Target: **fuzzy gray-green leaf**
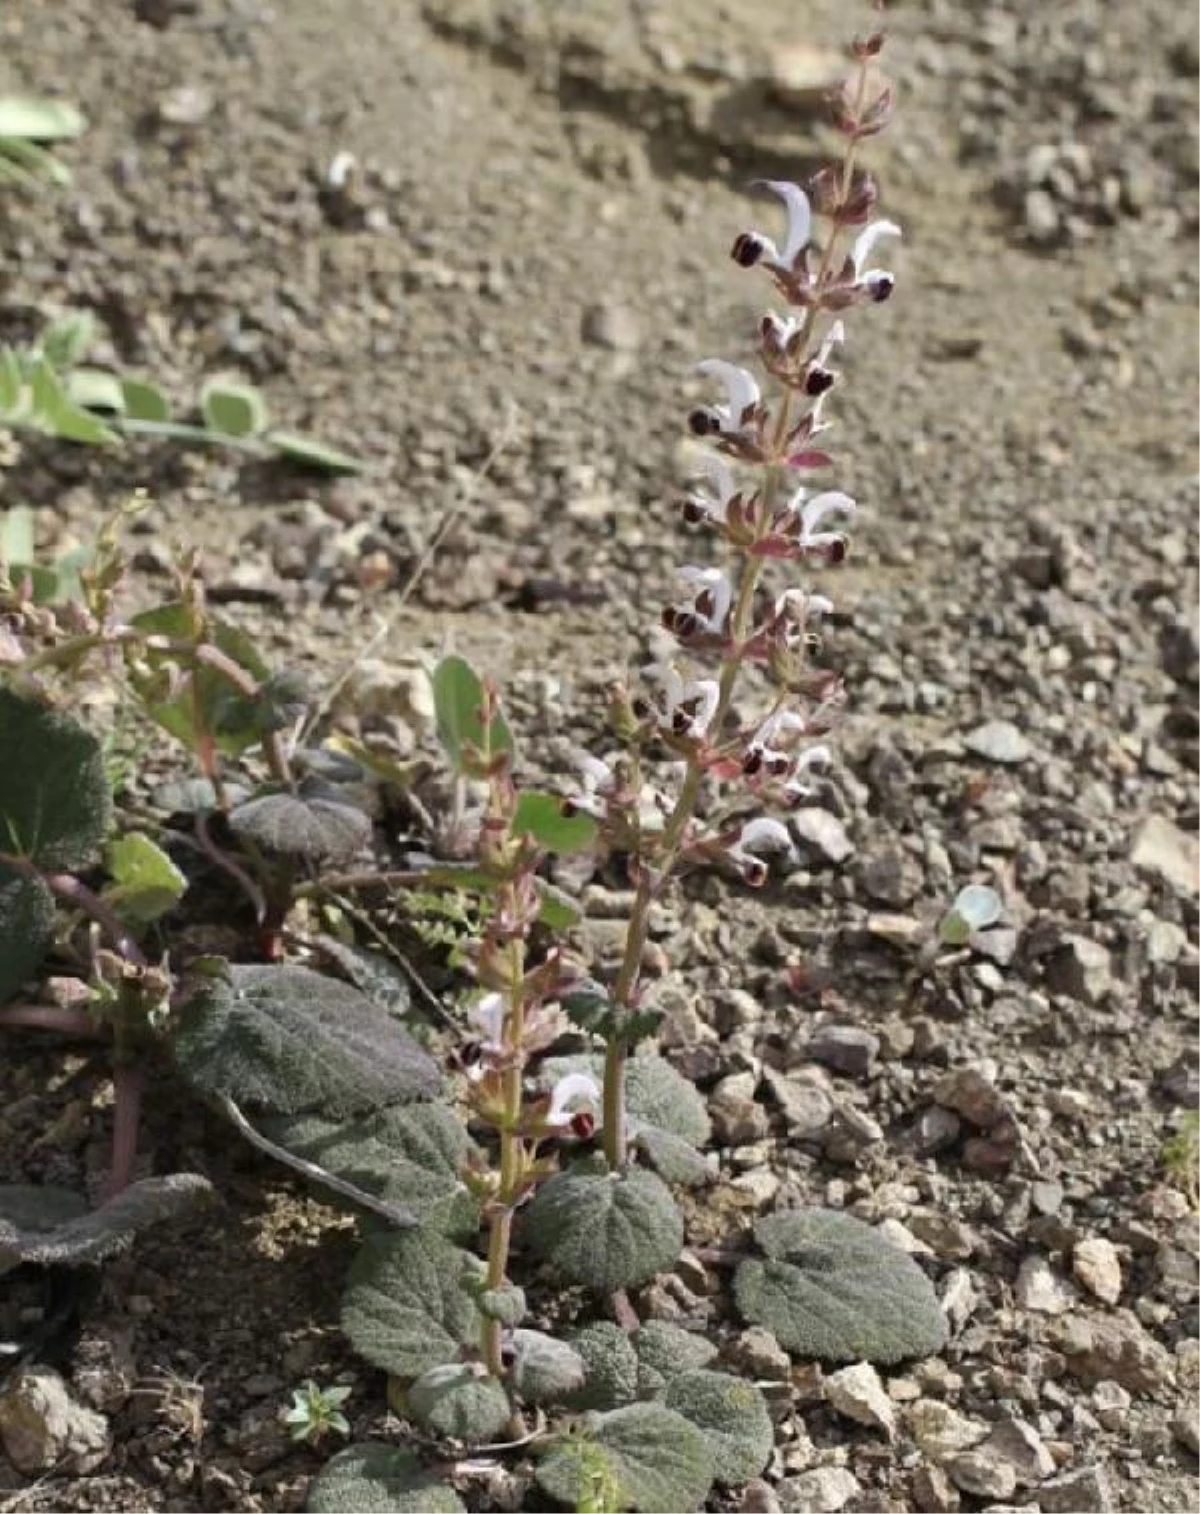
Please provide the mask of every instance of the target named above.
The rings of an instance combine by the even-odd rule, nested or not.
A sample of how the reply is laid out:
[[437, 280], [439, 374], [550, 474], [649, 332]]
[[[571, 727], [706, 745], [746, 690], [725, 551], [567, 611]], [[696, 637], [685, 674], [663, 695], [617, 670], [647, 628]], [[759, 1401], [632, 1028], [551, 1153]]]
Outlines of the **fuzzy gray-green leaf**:
[[269, 1117], [262, 1122], [264, 1134], [279, 1145], [373, 1195], [412, 1212], [421, 1223], [448, 1235], [468, 1237], [478, 1228], [478, 1207], [465, 1188], [460, 1176], [465, 1159], [473, 1146], [460, 1119], [443, 1104], [432, 1102], [391, 1107], [348, 1120], [336, 1120], [314, 1114]]
[[560, 1403], [583, 1386], [586, 1370], [584, 1360], [571, 1345], [542, 1332], [526, 1329], [516, 1329], [510, 1338], [514, 1356], [510, 1372], [510, 1380], [513, 1390], [528, 1404]]
[[698, 1186], [710, 1181], [712, 1174], [704, 1157], [696, 1148], [678, 1135], [653, 1125], [631, 1122], [634, 1143], [649, 1163], [665, 1181], [682, 1186]]
[[842, 1212], [818, 1209], [793, 1211], [766, 1217], [755, 1226], [755, 1237], [766, 1257], [745, 1260], [735, 1276], [735, 1295], [740, 1312], [749, 1321], [767, 1326], [794, 1355], [832, 1361], [864, 1360], [885, 1364], [938, 1351], [946, 1339], [945, 1323], [933, 1287], [916, 1263], [866, 1224]]
[[627, 1107], [631, 1118], [642, 1124], [651, 1125], [679, 1137], [694, 1147], [703, 1146], [710, 1137], [711, 1127], [705, 1102], [693, 1084], [683, 1077], [665, 1058], [652, 1054], [630, 1058], [627, 1067]]
[[[21, 1262], [49, 1266], [81, 1266], [97, 1264], [127, 1247], [140, 1230], [165, 1220], [212, 1193], [212, 1185], [201, 1176], [183, 1173], [137, 1181], [93, 1211], [81, 1213], [49, 1226], [40, 1223], [27, 1231], [6, 1218], [3, 1211], [3, 1190], [0, 1190], [0, 1275]], [[22, 1200], [25, 1219], [30, 1219], [28, 1197]], [[55, 1204], [65, 1213], [64, 1201], [55, 1198]]]
[[50, 891], [40, 878], [24, 876], [0, 862], [0, 1004], [11, 998], [40, 965], [52, 942], [55, 918], [55, 903]]
[[570, 1404], [577, 1409], [611, 1410], [633, 1402], [638, 1398], [639, 1368], [638, 1357], [628, 1334], [612, 1321], [602, 1320], [587, 1325], [572, 1338], [571, 1344], [585, 1364], [585, 1381], [581, 1388], [571, 1395]]
[[[606, 1414], [589, 1416], [577, 1433], [561, 1437], [536, 1467], [536, 1478], [543, 1491], [566, 1508], [597, 1507], [631, 1509], [644, 1514], [683, 1514], [696, 1510], [706, 1496], [715, 1475], [714, 1457], [705, 1436], [682, 1416], [656, 1403], [631, 1405]], [[601, 1487], [611, 1501], [598, 1502], [595, 1496]]]
[[722, 1372], [699, 1370], [675, 1377], [666, 1388], [663, 1403], [687, 1419], [703, 1433], [713, 1453], [718, 1479], [725, 1484], [739, 1484], [759, 1475], [769, 1461], [774, 1443], [773, 1426], [764, 1396], [755, 1384]]
[[475, 1445], [489, 1441], [502, 1431], [512, 1412], [505, 1389], [495, 1378], [479, 1372], [472, 1366], [462, 1363], [448, 1363], [430, 1368], [409, 1386], [405, 1397], [409, 1414], [423, 1428], [444, 1439]]
[[469, 1255], [437, 1236], [418, 1229], [371, 1237], [351, 1264], [342, 1306], [342, 1327], [359, 1354], [395, 1376], [410, 1378], [457, 1358], [462, 1344], [478, 1337], [480, 1317], [464, 1277], [470, 1265]]
[[674, 1378], [706, 1367], [717, 1354], [717, 1348], [704, 1336], [664, 1320], [648, 1320], [632, 1338], [638, 1362], [638, 1398], [656, 1397]]
[[442, 1077], [436, 1063], [388, 1015], [351, 986], [298, 966], [231, 965], [223, 978], [205, 981], [181, 1009], [174, 1051], [186, 1076], [204, 1091], [226, 1095], [238, 1102], [288, 1114], [317, 1109], [334, 1116], [351, 1115], [404, 1101], [431, 1098], [439, 1091]]
[[535, 1252], [550, 1262], [564, 1279], [607, 1294], [645, 1282], [674, 1263], [683, 1245], [683, 1222], [668, 1189], [654, 1174], [635, 1168], [620, 1174], [588, 1171], [578, 1168], [558, 1173], [539, 1189], [525, 1216], [523, 1232]]
[[367, 813], [332, 789], [312, 790], [308, 791], [266, 793], [253, 797], [230, 812], [229, 824], [234, 834], [273, 854], [314, 863], [344, 864], [362, 851], [370, 839], [372, 827]]
[[465, 1507], [455, 1491], [425, 1469], [413, 1453], [385, 1443], [353, 1444], [330, 1459], [309, 1487], [306, 1508], [309, 1514], [461, 1514]]
[[40, 701], [0, 687], [0, 851], [26, 858], [45, 871], [76, 870], [92, 861], [109, 827], [112, 812], [111, 797], [100, 744], [90, 732], [67, 715]]

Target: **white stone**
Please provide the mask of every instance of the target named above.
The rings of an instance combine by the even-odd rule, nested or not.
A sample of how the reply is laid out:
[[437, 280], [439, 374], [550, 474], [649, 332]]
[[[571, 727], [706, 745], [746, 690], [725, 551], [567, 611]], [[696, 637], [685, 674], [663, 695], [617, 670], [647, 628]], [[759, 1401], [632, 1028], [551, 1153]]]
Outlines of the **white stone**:
[[1088, 1291], [1104, 1303], [1117, 1304], [1121, 1294], [1123, 1279], [1119, 1256], [1114, 1245], [1103, 1237], [1086, 1237], [1075, 1245], [1072, 1255], [1072, 1269], [1075, 1277]]
[[865, 1361], [839, 1370], [825, 1379], [826, 1399], [836, 1412], [853, 1421], [883, 1430], [890, 1440], [894, 1435], [896, 1427], [895, 1409], [874, 1367]]

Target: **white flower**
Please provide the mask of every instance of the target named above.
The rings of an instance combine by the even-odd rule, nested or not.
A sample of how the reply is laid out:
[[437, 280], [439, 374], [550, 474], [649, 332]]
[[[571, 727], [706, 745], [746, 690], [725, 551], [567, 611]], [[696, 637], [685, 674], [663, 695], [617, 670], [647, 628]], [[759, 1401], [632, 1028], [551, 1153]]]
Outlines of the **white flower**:
[[677, 576], [689, 583], [697, 585], [696, 600], [706, 594], [711, 598], [712, 610], [707, 615], [693, 604], [693, 610], [706, 630], [718, 634], [723, 631], [733, 599], [733, 587], [727, 575], [718, 568], [685, 565], [678, 570]]
[[592, 1107], [593, 1111], [600, 1107], [602, 1098], [601, 1091], [595, 1079], [585, 1073], [572, 1073], [560, 1079], [553, 1087], [550, 1106], [545, 1118], [547, 1125], [562, 1127], [570, 1125], [574, 1112], [569, 1108], [577, 1100], [586, 1100]]
[[500, 993], [493, 992], [486, 995], [470, 1008], [468, 1015], [470, 1022], [482, 1032], [481, 1047], [485, 1052], [500, 1052], [504, 1045], [503, 1036], [507, 1007], [506, 1001]]
[[845, 329], [842, 320], [837, 320], [830, 327], [822, 341], [815, 358], [816, 366], [827, 367], [831, 358], [833, 347], [845, 343]]
[[719, 434], [736, 434], [741, 430], [743, 416], [747, 410], [758, 406], [761, 401], [761, 391], [753, 375], [746, 369], [721, 359], [707, 359], [696, 365], [695, 371], [720, 382], [726, 390], [727, 404], [707, 407], [704, 413], [711, 417]]
[[781, 822], [770, 817], [757, 817], [744, 824], [736, 841], [726, 854], [729, 861], [737, 867], [746, 881], [758, 885], [766, 879], [766, 866], [761, 859], [761, 853], [783, 852], [790, 860], [794, 856], [795, 851], [789, 832]]
[[577, 754], [575, 761], [580, 773], [582, 792], [571, 796], [569, 802], [575, 809], [600, 820], [605, 814], [604, 796], [612, 792], [618, 780], [606, 761], [585, 752]]
[[878, 297], [883, 297], [890, 292], [894, 281], [893, 276], [889, 271], [877, 268], [868, 268], [866, 264], [877, 241], [884, 236], [901, 236], [901, 228], [894, 222], [883, 220], [870, 223], [860, 232], [853, 245], [851, 252], [851, 261], [854, 269], [855, 283], [866, 288]]
[[798, 545], [803, 548], [819, 549], [837, 544], [843, 540], [842, 532], [823, 532], [816, 529], [822, 520], [834, 513], [849, 515], [856, 511], [856, 502], [842, 491], [823, 491], [810, 497], [807, 490], [800, 488], [793, 495], [788, 505], [789, 511], [799, 518], [800, 526]]
[[646, 669], [646, 674], [659, 684], [662, 694], [662, 708], [659, 714], [660, 723], [673, 730], [679, 730], [679, 716], [683, 717], [686, 723], [680, 733], [696, 739], [704, 738], [717, 711], [720, 699], [719, 686], [715, 680], [704, 679], [685, 682], [671, 664], [657, 664]]
[[823, 595], [813, 594], [800, 588], [792, 588], [785, 591], [776, 598], [774, 605], [774, 612], [777, 618], [785, 615], [803, 623], [817, 616], [833, 613], [834, 607], [833, 602]]
[[690, 491], [686, 499], [704, 517], [722, 522], [726, 521], [729, 504], [738, 492], [732, 471], [720, 454], [705, 451], [698, 460], [698, 467], [711, 486], [711, 492]]
[[769, 715], [760, 725], [748, 745], [747, 751], [762, 757], [768, 766], [776, 759], [783, 758], [790, 761], [785, 752], [771, 744], [780, 739], [786, 740], [789, 735], [802, 735], [807, 728], [806, 720], [795, 710], [783, 708]]
[[787, 210], [787, 230], [782, 248], [778, 248], [774, 240], [758, 232], [748, 233], [739, 243], [743, 249], [743, 255], [738, 257], [739, 261], [749, 264], [758, 261], [792, 272], [799, 256], [811, 241], [812, 219], [811, 205], [807, 195], [798, 185], [785, 181], [760, 181], [761, 187], [766, 188], [783, 201]]
[[832, 761], [832, 755], [828, 747], [821, 745], [816, 745], [805, 750], [796, 757], [793, 771], [784, 791], [790, 799], [800, 799], [810, 796], [813, 792], [813, 785], [805, 779], [808, 770], [814, 767], [828, 767]]

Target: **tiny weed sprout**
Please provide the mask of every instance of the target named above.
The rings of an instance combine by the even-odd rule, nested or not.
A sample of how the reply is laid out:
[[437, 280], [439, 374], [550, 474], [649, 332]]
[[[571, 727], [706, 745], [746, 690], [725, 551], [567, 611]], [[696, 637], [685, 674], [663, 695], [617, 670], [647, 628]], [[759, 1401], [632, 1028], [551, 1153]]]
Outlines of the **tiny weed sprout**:
[[1161, 1151], [1162, 1165], [1172, 1183], [1187, 1195], [1193, 1206], [1200, 1202], [1200, 1115], [1193, 1108], [1183, 1113], [1174, 1132], [1163, 1144]]
[[0, 190], [10, 187], [33, 189], [44, 183], [62, 186], [71, 184], [71, 172], [52, 150], [54, 144], [74, 139], [84, 131], [86, 122], [78, 110], [63, 101], [28, 97], [0, 96]]
[[[309, 1509], [458, 1509], [471, 1482], [502, 1472], [520, 1492], [502, 1506], [689, 1511], [762, 1473], [774, 1451], [772, 1408], [757, 1382], [728, 1370], [723, 1336], [654, 1317], [637, 1292], [680, 1261], [689, 1207], [716, 1173], [707, 1103], [657, 1045], [664, 1014], [646, 965], [652, 913], [682, 874], [718, 868], [735, 887], [762, 889], [795, 848], [788, 817], [819, 785], [846, 696], [820, 652], [834, 602], [797, 574], [843, 563], [856, 501], [836, 486], [835, 424], [843, 348], [896, 284], [883, 259], [901, 229], [876, 211], [880, 193], [860, 154], [892, 116], [881, 30], [854, 42], [851, 75], [832, 97], [842, 156], [805, 182], [759, 184], [764, 223], [733, 238], [732, 261], [768, 286], [753, 371], [716, 356], [695, 363], [694, 478], [677, 505], [692, 551], [650, 631], [652, 654], [637, 684], [610, 689], [606, 736], [547, 788], [529, 783], [498, 686], [457, 655], [442, 658], [428, 678], [443, 772], [329, 730], [328, 706], [210, 604], [196, 555], [180, 552], [161, 601], [131, 609], [123, 528], [148, 502], [138, 497], [101, 527], [89, 552], [39, 562], [31, 514], [14, 509], [0, 530], [0, 1032], [53, 1031], [99, 1042], [112, 1060], [113, 1150], [102, 1203], [62, 1188], [0, 1187], [0, 1273], [27, 1264], [92, 1266], [210, 1190], [202, 1174], [139, 1175], [139, 1109], [148, 1067], [164, 1062], [250, 1142], [353, 1212], [362, 1234], [343, 1292], [341, 1324], [354, 1349], [386, 1377], [388, 1408], [410, 1425], [404, 1440], [354, 1443], [333, 1456], [309, 1490]], [[769, 1213], [708, 1258], [730, 1272], [726, 1309], [802, 1361], [891, 1363], [939, 1350], [947, 1327], [925, 1271], [868, 1224], [837, 1209]], [[0, 352], [0, 422], [99, 446], [138, 436], [209, 442], [342, 472], [355, 460], [271, 426], [260, 394], [234, 382], [205, 386], [198, 424], [177, 424], [154, 385], [82, 364], [93, 333], [86, 315], [55, 323], [34, 348]], [[581, 955], [581, 906], [551, 878], [580, 857], [623, 878], [629, 907], [613, 972]], [[122, 719], [175, 745], [193, 772], [148, 792], [81, 714], [95, 679], [113, 689]], [[402, 921], [468, 985], [455, 1014], [419, 979], [428, 1018], [411, 1001], [390, 927]], [[342, 1409], [351, 1389], [306, 1382], [282, 1416], [294, 1440], [314, 1445], [351, 1431]], [[1000, 896], [976, 885], [959, 893], [934, 946], [961, 946], [1001, 918]], [[429, 851], [399, 853], [379, 818], [402, 809]], [[52, 1003], [27, 991], [49, 964], [71, 993]], [[221, 925], [221, 957], [177, 927]], [[358, 908], [361, 894], [396, 900], [386, 917]]]
[[[210, 379], [200, 391], [198, 423], [175, 420], [168, 396], [150, 380], [83, 363], [96, 338], [96, 322], [88, 311], [75, 311], [50, 324], [39, 341], [26, 348], [0, 345], [0, 428], [39, 432], [58, 439], [95, 446], [117, 446], [125, 438], [168, 441], [195, 446], [218, 446], [253, 457], [282, 459], [303, 467], [334, 474], [357, 473], [363, 466], [358, 459], [307, 435], [271, 425], [265, 399], [255, 387], [232, 379]], [[0, 165], [5, 160], [0, 140]]]
[[293, 1405], [281, 1415], [287, 1425], [292, 1439], [316, 1447], [331, 1434], [344, 1435], [350, 1434], [350, 1426], [341, 1409], [353, 1390], [345, 1386], [322, 1388], [311, 1379], [293, 1391]]

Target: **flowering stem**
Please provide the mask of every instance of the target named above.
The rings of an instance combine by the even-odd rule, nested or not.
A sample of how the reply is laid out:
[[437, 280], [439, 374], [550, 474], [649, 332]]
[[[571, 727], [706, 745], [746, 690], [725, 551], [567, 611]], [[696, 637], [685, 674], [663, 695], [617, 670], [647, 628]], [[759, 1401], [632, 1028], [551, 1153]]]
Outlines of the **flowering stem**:
[[[523, 939], [511, 939], [507, 949], [509, 985], [503, 1037], [507, 1061], [502, 1076], [502, 1123], [499, 1130], [500, 1166], [498, 1189], [488, 1211], [489, 1237], [486, 1282], [487, 1290], [499, 1290], [505, 1282], [510, 1249], [513, 1214], [520, 1194], [524, 1152], [522, 1137], [516, 1132], [522, 1116], [524, 1060], [523, 1049], [525, 1008], [523, 994], [525, 951]], [[498, 1379], [504, 1375], [502, 1356], [502, 1328], [499, 1320], [484, 1316], [481, 1331], [481, 1351], [489, 1372]], [[516, 907], [515, 890], [510, 885], [501, 891], [499, 910], [501, 918]]]
[[[674, 869], [700, 793], [704, 770], [699, 754], [690, 755], [680, 789], [665, 826], [654, 872], [643, 870], [632, 905], [623, 956], [614, 989], [614, 1001], [627, 1009], [632, 1005], [640, 973], [641, 960], [647, 939], [650, 907]], [[626, 1162], [625, 1074], [630, 1044], [619, 1035], [609, 1038], [605, 1055], [603, 1101], [605, 1158], [611, 1170], [620, 1170]], [[744, 569], [730, 624], [731, 646], [720, 668], [719, 698], [711, 729], [719, 730], [732, 701], [741, 660], [741, 645], [750, 626], [755, 589], [764, 564], [760, 558], [749, 558]]]

